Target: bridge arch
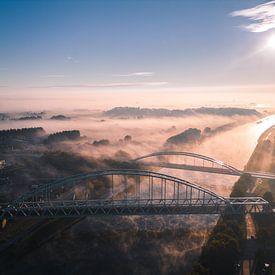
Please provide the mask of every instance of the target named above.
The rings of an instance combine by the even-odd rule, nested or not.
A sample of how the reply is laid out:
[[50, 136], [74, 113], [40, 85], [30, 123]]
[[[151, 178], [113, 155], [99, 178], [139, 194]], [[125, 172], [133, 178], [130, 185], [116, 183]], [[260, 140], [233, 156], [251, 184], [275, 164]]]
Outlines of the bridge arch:
[[[154, 166], [155, 163], [157, 166], [171, 168], [181, 169], [181, 167], [186, 169], [187, 170], [193, 170], [200, 169], [205, 172], [219, 173], [237, 175], [241, 175], [242, 171], [234, 167], [219, 160], [210, 157], [195, 153], [189, 152], [182, 152], [167, 151], [163, 151], [159, 152], [156, 152], [139, 157], [132, 161], [136, 162], [150, 158], [154, 157], [167, 156], [183, 156], [195, 159], [203, 160], [203, 164], [201, 166], [197, 165], [188, 165], [184, 164], [180, 165], [176, 164], [165, 165], [164, 161], [159, 163], [149, 162], [148, 165]], [[212, 164], [212, 168], [210, 165], [209, 167], [205, 166], [204, 160], [205, 161]], [[214, 165], [219, 166], [217, 167], [213, 167]]]
[[[1, 208], [1, 218], [30, 217], [65, 217], [95, 215], [150, 215], [183, 214], [220, 214], [226, 211], [233, 213], [242, 214], [248, 212], [264, 212], [269, 203], [259, 197], [225, 198], [209, 190], [179, 178], [155, 172], [147, 171], [126, 169], [128, 170], [108, 170], [98, 171], [70, 176], [50, 183], [41, 185], [35, 190], [24, 194], [4, 208]], [[78, 198], [70, 197], [73, 193], [74, 187], [85, 186], [88, 180], [92, 180], [93, 185], [99, 179], [105, 179], [99, 183], [107, 183], [107, 189], [106, 196], [99, 198], [94, 198], [86, 197]], [[123, 191], [115, 185], [116, 181], [123, 187]], [[57, 196], [60, 190], [64, 193], [60, 196]], [[105, 177], [109, 177], [107, 182]], [[122, 178], [122, 182], [118, 180]]]
[[176, 177], [165, 174], [144, 170], [121, 169], [123, 170], [105, 170], [88, 173], [79, 174], [57, 180], [47, 184], [40, 185], [36, 189], [26, 193], [14, 200], [12, 204], [19, 204], [28, 201], [36, 200], [40, 197], [44, 200], [48, 200], [52, 199], [49, 193], [54, 193], [58, 190], [64, 191], [64, 189], [68, 190], [76, 185], [81, 185], [87, 180], [96, 180], [108, 177], [110, 178], [108, 187], [109, 191], [108, 196], [104, 199], [109, 199], [116, 200], [115, 183], [115, 177], [122, 177], [123, 179], [122, 183], [124, 188], [122, 192], [126, 192], [132, 185], [134, 191], [131, 197], [140, 200], [144, 199], [151, 200], [158, 199], [163, 201], [166, 199], [171, 201], [180, 200], [205, 200], [225, 202], [226, 199], [211, 191], [198, 185]]

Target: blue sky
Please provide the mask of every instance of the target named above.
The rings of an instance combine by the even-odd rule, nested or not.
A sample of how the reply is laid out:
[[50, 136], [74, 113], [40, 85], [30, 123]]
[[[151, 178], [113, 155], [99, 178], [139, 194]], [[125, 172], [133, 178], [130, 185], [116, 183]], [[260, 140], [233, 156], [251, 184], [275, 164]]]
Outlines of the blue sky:
[[273, 28], [259, 32], [244, 29], [239, 27], [249, 23], [249, 18], [244, 16], [231, 16], [231, 12], [252, 8], [268, 1], [244, 0], [232, 0], [148, 1], [115, 1], [47, 0], [26, 1], [0, 0], [0, 88], [0, 90], [36, 89], [38, 94], [46, 88], [106, 89], [154, 89], [163, 87], [174, 88], [203, 86], [275, 85], [275, 50], [259, 50], [274, 32]]

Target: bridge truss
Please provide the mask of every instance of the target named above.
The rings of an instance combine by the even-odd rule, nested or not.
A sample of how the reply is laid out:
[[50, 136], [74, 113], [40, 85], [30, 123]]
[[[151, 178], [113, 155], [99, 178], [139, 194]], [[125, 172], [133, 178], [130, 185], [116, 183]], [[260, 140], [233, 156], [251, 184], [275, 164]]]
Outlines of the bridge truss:
[[63, 217], [105, 215], [157, 215], [180, 214], [214, 214], [229, 213], [234, 214], [257, 213], [270, 212], [269, 203], [263, 199], [258, 197], [226, 198], [222, 197], [211, 191], [197, 185], [181, 179], [164, 174], [149, 171], [133, 170], [106, 170], [89, 173], [76, 175], [58, 180], [50, 183], [41, 185], [34, 190], [23, 195], [5, 207], [2, 207], [2, 217], [10, 218], [23, 217]]

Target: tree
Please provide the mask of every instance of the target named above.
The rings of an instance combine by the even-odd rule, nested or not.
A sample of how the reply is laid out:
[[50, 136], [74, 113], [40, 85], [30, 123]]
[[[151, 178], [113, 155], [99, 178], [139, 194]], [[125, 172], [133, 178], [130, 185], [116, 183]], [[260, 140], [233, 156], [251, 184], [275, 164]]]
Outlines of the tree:
[[274, 199], [272, 194], [269, 190], [268, 192], [265, 192], [263, 196], [264, 199], [269, 202], [272, 203]]
[[130, 135], [126, 135], [124, 138], [124, 142], [127, 143], [131, 142], [132, 141], [132, 137]]

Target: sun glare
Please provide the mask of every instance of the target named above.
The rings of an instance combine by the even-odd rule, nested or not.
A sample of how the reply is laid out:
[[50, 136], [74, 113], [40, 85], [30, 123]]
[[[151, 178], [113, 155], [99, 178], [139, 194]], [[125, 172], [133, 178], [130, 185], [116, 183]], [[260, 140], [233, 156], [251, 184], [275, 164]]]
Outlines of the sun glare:
[[275, 49], [275, 34], [273, 35], [268, 39], [267, 44], [269, 48]]

